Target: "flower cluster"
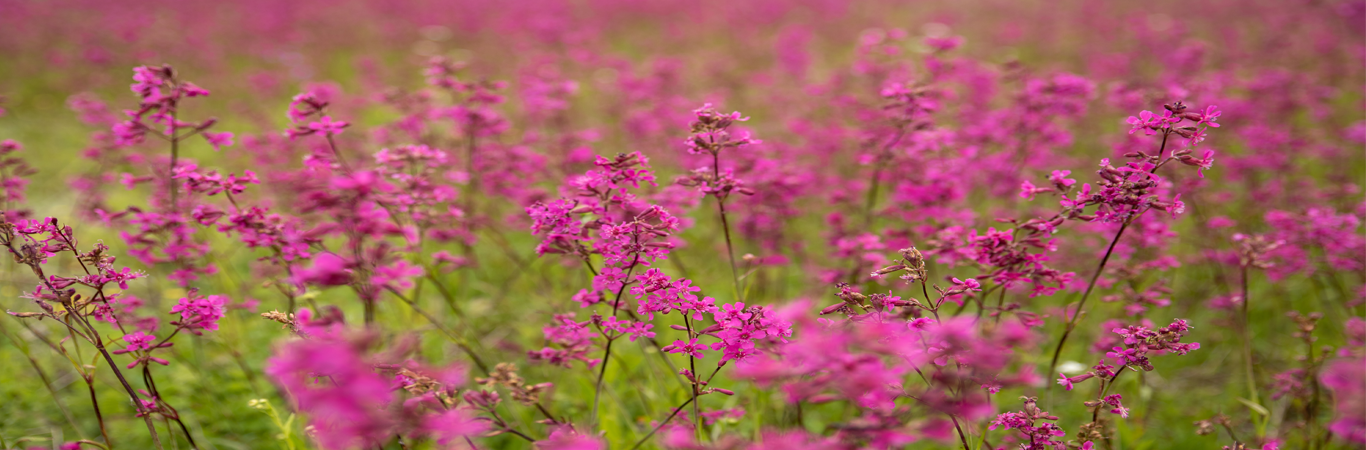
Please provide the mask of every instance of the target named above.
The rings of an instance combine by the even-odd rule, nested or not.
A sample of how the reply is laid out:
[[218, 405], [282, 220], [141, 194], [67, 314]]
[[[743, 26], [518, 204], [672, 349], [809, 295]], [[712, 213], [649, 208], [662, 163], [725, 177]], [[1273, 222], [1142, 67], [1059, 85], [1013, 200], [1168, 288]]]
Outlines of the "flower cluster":
[[179, 105], [184, 99], [208, 96], [210, 92], [190, 82], [178, 79], [175, 70], [167, 64], [160, 67], [142, 66], [134, 68], [133, 84], [129, 88], [141, 99], [138, 110], [128, 110], [124, 112], [128, 119], [115, 125], [113, 129], [115, 139], [119, 144], [128, 145], [142, 143], [147, 133], [152, 132], [177, 141], [195, 134], [202, 135], [215, 149], [232, 145], [233, 134], [226, 132], [217, 133], [207, 131], [216, 123], [216, 119], [208, 119], [197, 123], [180, 120], [178, 114]]
[[1113, 332], [1123, 337], [1123, 347], [1115, 346], [1105, 355], [1115, 360], [1118, 365], [1136, 368], [1141, 368], [1145, 371], [1152, 371], [1153, 367], [1148, 358], [1149, 353], [1159, 355], [1169, 352], [1179, 355], [1184, 355], [1201, 347], [1199, 343], [1183, 343], [1179, 341], [1192, 329], [1185, 320], [1177, 319], [1167, 326], [1155, 330], [1140, 326], [1131, 326], [1113, 329]]
[[[481, 435], [490, 427], [475, 417], [471, 406], [463, 405], [455, 389], [464, 384], [463, 368], [455, 367], [434, 369], [424, 368], [413, 360], [390, 362], [397, 354], [372, 354], [373, 336], [341, 334], [315, 336], [288, 344], [269, 360], [265, 372], [286, 391], [299, 410], [309, 412], [309, 423], [315, 438], [325, 448], [343, 449], [385, 442], [396, 433], [429, 438], [437, 442], [448, 444], [457, 439]], [[382, 373], [387, 371], [394, 374], [386, 378]]]
[[1018, 431], [1023, 436], [1019, 449], [1024, 450], [1060, 450], [1068, 448], [1067, 442], [1056, 439], [1067, 433], [1054, 423], [1060, 418], [1041, 410], [1037, 405], [1037, 399], [1026, 397], [1024, 401], [1024, 407], [1021, 411], [1002, 413], [991, 422], [990, 429], [1002, 428], [1008, 430], [1013, 429]]

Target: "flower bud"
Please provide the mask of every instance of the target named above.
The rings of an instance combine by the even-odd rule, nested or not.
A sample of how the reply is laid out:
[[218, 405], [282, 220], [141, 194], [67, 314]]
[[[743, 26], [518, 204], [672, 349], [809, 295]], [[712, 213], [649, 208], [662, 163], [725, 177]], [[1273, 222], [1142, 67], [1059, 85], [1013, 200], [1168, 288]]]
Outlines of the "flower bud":
[[820, 313], [822, 315], [830, 314], [845, 308], [846, 303], [842, 302], [827, 307], [821, 310]]

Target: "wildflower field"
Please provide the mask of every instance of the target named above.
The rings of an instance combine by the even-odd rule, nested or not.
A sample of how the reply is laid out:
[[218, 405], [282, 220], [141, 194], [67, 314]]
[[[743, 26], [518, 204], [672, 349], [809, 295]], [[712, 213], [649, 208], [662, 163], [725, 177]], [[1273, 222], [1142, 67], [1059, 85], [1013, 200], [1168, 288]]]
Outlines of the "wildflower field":
[[963, 450], [1366, 449], [1366, 0], [1055, 1], [893, 0], [290, 0], [0, 0], [0, 247], [0, 429], [0, 449], [351, 449]]

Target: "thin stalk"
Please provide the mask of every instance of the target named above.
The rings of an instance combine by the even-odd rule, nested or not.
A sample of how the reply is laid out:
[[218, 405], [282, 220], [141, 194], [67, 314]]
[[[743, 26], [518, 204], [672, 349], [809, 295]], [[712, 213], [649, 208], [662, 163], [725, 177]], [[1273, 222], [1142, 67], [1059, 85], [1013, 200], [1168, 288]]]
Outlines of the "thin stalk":
[[[90, 340], [95, 346], [109, 365], [133, 402], [135, 408], [140, 409], [139, 399], [136, 392], [127, 381], [123, 374], [118, 368], [118, 364], [113, 360], [112, 356], [105, 348], [102, 341], [95, 330], [80, 315], [72, 315], [78, 318], [78, 320], [89, 332]], [[163, 447], [149, 413], [142, 416], [157, 449], [163, 449]]]
[[85, 377], [85, 380], [89, 390], [92, 406], [99, 425], [101, 434], [107, 448], [112, 448], [112, 441], [108, 434], [106, 425], [96, 397], [96, 393], [91, 379]]
[[[1248, 269], [1246, 265], [1242, 265], [1240, 269], [1242, 298], [1241, 313], [1241, 341], [1243, 353], [1245, 379], [1248, 387], [1251, 403], [1260, 405], [1259, 395], [1255, 379], [1253, 357], [1250, 334], [1249, 309], [1250, 300], [1249, 296]], [[1267, 418], [1261, 416], [1253, 410], [1253, 421], [1257, 427], [1257, 435], [1260, 439], [1264, 434], [1264, 429]]]
[[964, 450], [972, 450], [968, 443], [966, 435], [960, 425], [957, 419], [953, 414], [948, 414], [954, 424], [956, 430], [959, 437]]
[[[1090, 281], [1080, 301], [1074, 314], [1069, 320], [1052, 357], [1048, 370], [1052, 371], [1056, 368], [1058, 360], [1067, 340], [1083, 312], [1084, 304], [1093, 290], [1097, 281], [1110, 257], [1116, 245], [1131, 222], [1145, 211], [1141, 211], [1124, 221], [1106, 251]], [[1171, 131], [1168, 129], [1164, 131], [1157, 158], [1160, 162], [1151, 169], [1150, 173], [1154, 173], [1174, 157], [1162, 160]], [[1045, 386], [1045, 393], [1051, 389], [1052, 384]]]
[[561, 422], [556, 418], [538, 401], [535, 405], [539, 411], [548, 419], [556, 423]]
[[[598, 416], [599, 402], [606, 370], [609, 363], [612, 349], [612, 345], [615, 340], [609, 338], [605, 344], [604, 355], [595, 384], [592, 416], [592, 426], [596, 428], [598, 421]], [[640, 254], [636, 253], [631, 264], [626, 273], [626, 277], [616, 294], [613, 303], [613, 308], [612, 317], [616, 317], [621, 300], [622, 295], [626, 288], [634, 268], [638, 265]]]
[[73, 417], [65, 405], [61, 402], [60, 397], [52, 385], [51, 380], [31, 354], [26, 343], [20, 346], [21, 341], [11, 335], [6, 327], [0, 321], [0, 333], [3, 333], [24, 355], [35, 372], [43, 383], [46, 389], [53, 398], [54, 403], [57, 404], [68, 424], [72, 429], [79, 430], [74, 421]]
[[[1110, 258], [1116, 246], [1130, 222], [1126, 220], [1121, 226], [1112, 240], [1092, 276], [1074, 313], [1067, 323], [1066, 327], [1054, 351], [1048, 370], [1052, 371], [1056, 368], [1058, 360], [1068, 338], [1074, 329], [1082, 313], [1085, 304]], [[1045, 387], [1045, 392], [1051, 388], [1051, 384]]]
[[887, 143], [882, 147], [875, 164], [871, 185], [865, 197], [865, 201], [863, 209], [864, 231], [868, 231], [872, 228], [873, 211], [880, 185], [880, 180], [883, 167], [887, 162], [890, 157], [889, 150], [895, 145], [904, 137], [906, 130], [904, 126], [899, 128], [897, 134]]
[[662, 421], [644, 437], [633, 445], [629, 450], [634, 450], [638, 448], [646, 442], [660, 429], [687, 406], [695, 401], [695, 397], [691, 397], [674, 409], [671, 414]]
[[337, 146], [333, 137], [332, 133], [328, 132], [325, 135], [330, 149], [337, 161], [339, 165], [345, 172], [349, 174], [353, 172], [351, 168]]
[[174, 171], [177, 166], [179, 153], [179, 137], [175, 135], [177, 134], [176, 125], [177, 122], [176, 117], [177, 114], [174, 107], [171, 112], [171, 135], [169, 139], [171, 147], [171, 157], [168, 175], [168, 182], [170, 189], [170, 212], [178, 214], [178, 185], [174, 178]]
[[488, 367], [467, 343], [464, 339], [456, 335], [445, 327], [433, 316], [418, 306], [411, 300], [406, 297], [393, 288], [387, 288], [390, 292], [425, 318], [450, 339], [463, 351], [467, 354], [479, 369], [487, 376], [490, 372]]
[[1314, 359], [1314, 346], [1312, 341], [1306, 341], [1308, 352], [1306, 373], [1310, 375], [1312, 391], [1312, 400], [1305, 405], [1305, 414], [1307, 418], [1308, 426], [1305, 432], [1306, 447], [1312, 450], [1317, 447], [1314, 437], [1317, 432], [1317, 420], [1320, 391], [1317, 374], [1317, 364]]
[[[870, 186], [865, 196], [864, 204], [862, 209], [863, 223], [862, 232], [871, 232], [874, 216], [873, 212], [880, 187], [883, 168], [891, 159], [890, 148], [898, 143], [906, 135], [906, 128], [903, 126], [898, 128], [897, 134], [892, 139], [882, 146], [874, 163], [874, 169]], [[862, 266], [861, 262], [856, 261], [847, 278], [847, 282], [851, 284], [857, 281], [858, 273]]]
[[[699, 406], [696, 400], [699, 395], [699, 384], [697, 379], [699, 375], [695, 368], [695, 358], [690, 350], [688, 353], [690, 370], [693, 378], [692, 387], [693, 404], [692, 402], [695, 435], [700, 437], [702, 434], [701, 425], [702, 421], [699, 412]], [[695, 338], [691, 324], [690, 318], [685, 313], [683, 317], [689, 338], [690, 343]]]
[[[729, 264], [731, 269], [735, 292], [735, 296], [739, 301], [743, 301], [743, 292], [740, 286], [738, 270], [734, 254], [732, 239], [730, 234], [727, 215], [723, 198], [719, 196], [715, 196], [716, 199], [726, 245]], [[719, 184], [719, 151], [712, 151], [713, 161], [713, 181]]]
[[[185, 424], [181, 421], [179, 417], [175, 417], [174, 420], [182, 431], [186, 438], [192, 449], [199, 450], [199, 448], [196, 443]], [[169, 430], [169, 424], [168, 427]]]
[[996, 324], [999, 324], [1004, 311], [1004, 298], [1006, 293], [1006, 289], [1001, 289], [1000, 295], [998, 297], [997, 307], [995, 321]]
[[[1102, 389], [1098, 398], [1103, 399], [1111, 388], [1118, 377], [1128, 366], [1120, 366], [1112, 377], [1106, 381], [1104, 386]], [[1092, 422], [1094, 423], [1098, 421], [1099, 411], [1102, 405], [1097, 405], [1093, 410], [1093, 418]]]
[[875, 163], [876, 165], [873, 174], [870, 187], [866, 193], [863, 211], [864, 230], [870, 229], [872, 225], [873, 214], [872, 213], [880, 185], [881, 171], [884, 164], [880, 157]]
[[[468, 183], [465, 195], [463, 209], [465, 216], [464, 224], [466, 235], [473, 235], [476, 216], [475, 210], [476, 206], [474, 195], [479, 189], [480, 180], [475, 167], [474, 160], [477, 146], [476, 129], [477, 118], [471, 117], [471, 126], [467, 131], [466, 150], [466, 173], [468, 177]], [[460, 239], [462, 248], [468, 261], [472, 264], [476, 264], [476, 257], [473, 247], [464, 239]]]
[[436, 287], [439, 293], [445, 301], [453, 313], [460, 318], [465, 318], [464, 314], [457, 304], [454, 297], [445, 285], [439, 279], [433, 271], [428, 270], [426, 275], [429, 280], [431, 280]]
[[535, 439], [517, 430], [512, 428], [506, 427], [506, 424], [504, 424], [504, 428], [502, 431], [508, 432], [525, 440], [529, 442], [535, 442]]

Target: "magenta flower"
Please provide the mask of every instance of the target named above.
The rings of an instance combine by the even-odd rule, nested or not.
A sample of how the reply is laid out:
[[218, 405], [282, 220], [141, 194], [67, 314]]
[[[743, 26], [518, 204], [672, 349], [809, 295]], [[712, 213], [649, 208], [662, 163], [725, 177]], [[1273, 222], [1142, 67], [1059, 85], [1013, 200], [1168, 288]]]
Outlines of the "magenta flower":
[[476, 437], [487, 431], [489, 427], [487, 423], [474, 418], [467, 409], [454, 408], [445, 411], [427, 416], [423, 421], [421, 427], [423, 433], [435, 439], [437, 443], [444, 446], [468, 438]]
[[957, 293], [976, 291], [981, 291], [981, 285], [975, 278], [969, 278], [965, 280], [961, 280], [957, 278], [952, 278], [951, 280], [955, 287], [949, 291], [952, 292], [957, 291]]
[[201, 133], [208, 143], [217, 151], [224, 147], [233, 145], [233, 133], [229, 132], [210, 132], [206, 131]]
[[350, 125], [348, 122], [340, 121], [335, 121], [329, 116], [322, 116], [319, 121], [313, 122], [308, 125], [308, 128], [316, 132], [320, 132], [331, 135], [341, 134], [342, 130]]
[[581, 434], [577, 432], [570, 426], [562, 426], [557, 428], [544, 440], [538, 441], [534, 443], [536, 449], [543, 450], [602, 450], [608, 447], [601, 440], [592, 436]]
[[655, 325], [642, 322], [635, 322], [625, 331], [630, 334], [629, 340], [633, 342], [640, 338], [652, 338], [656, 336], [656, 333], [650, 331]]
[[1019, 196], [1029, 200], [1033, 200], [1036, 194], [1050, 192], [1052, 192], [1052, 189], [1037, 187], [1029, 181], [1027, 180], [1021, 183]]
[[157, 348], [170, 347], [172, 344], [168, 342], [157, 345], [153, 345], [156, 339], [154, 335], [149, 334], [139, 331], [124, 335], [123, 339], [128, 345], [123, 349], [115, 350], [110, 353], [116, 354], [123, 354], [144, 351], [149, 353], [137, 357], [133, 362], [129, 363], [126, 367], [130, 369], [146, 362], [155, 362], [164, 366], [170, 364], [167, 360], [150, 355], [150, 351]]
[[1334, 419], [1328, 428], [1349, 442], [1366, 445], [1366, 359], [1358, 354], [1349, 356], [1333, 361], [1325, 367], [1321, 375], [1322, 384], [1332, 391], [1336, 399], [1334, 410]]
[[180, 314], [180, 320], [172, 323], [197, 334], [202, 330], [216, 331], [218, 327], [218, 321], [222, 319], [225, 313], [228, 297], [221, 295], [212, 295], [204, 297], [198, 295], [198, 291], [191, 289], [189, 297], [180, 299], [178, 304], [169, 311], [173, 314]]
[[[324, 449], [369, 448], [393, 437], [395, 418], [386, 412], [394, 396], [392, 383], [375, 372], [373, 364], [367, 361], [362, 348], [346, 343], [319, 338], [291, 342], [281, 348], [267, 363], [265, 371], [280, 386], [301, 411], [306, 412], [310, 418], [309, 424], [315, 429], [315, 437]], [[432, 419], [429, 430], [435, 433], [445, 430], [460, 433], [472, 431], [474, 427], [461, 419], [458, 414]]]
[[1222, 112], [1217, 110], [1217, 107], [1213, 105], [1209, 105], [1204, 112], [1200, 115], [1199, 124], [1217, 128], [1221, 126], [1216, 122], [1218, 117], [1222, 115]]
[[315, 257], [311, 268], [298, 269], [295, 273], [295, 280], [300, 283], [315, 284], [322, 286], [336, 286], [349, 284], [352, 280], [352, 276], [349, 270], [347, 261], [336, 255], [329, 253], [321, 253]]
[[128, 345], [123, 349], [113, 351], [114, 354], [119, 354], [149, 350], [153, 348], [150, 344], [155, 342], [155, 336], [139, 331], [124, 336], [123, 339]]
[[1197, 171], [1200, 177], [1203, 178], [1203, 171], [1211, 168], [1214, 160], [1214, 151], [1210, 150], [1206, 150], [1201, 158], [1196, 158], [1187, 154], [1177, 157], [1177, 161], [1189, 166], [1197, 167]]
[[1072, 390], [1075, 383], [1081, 382], [1092, 378], [1096, 376], [1096, 372], [1089, 372], [1073, 377], [1068, 377], [1064, 374], [1059, 374], [1058, 384], [1064, 386], [1066, 390]]
[[1070, 170], [1055, 170], [1050, 173], [1049, 180], [1052, 182], [1060, 189], [1065, 189], [1069, 188], [1076, 183], [1076, 179], [1065, 178], [1072, 173]]
[[370, 281], [374, 286], [391, 289], [404, 290], [409, 289], [413, 287], [413, 280], [425, 273], [424, 269], [420, 266], [410, 263], [404, 260], [399, 260], [392, 263], [376, 267]]
[[1152, 135], [1154, 128], [1162, 123], [1160, 119], [1156, 117], [1151, 111], [1144, 110], [1140, 112], [1138, 116], [1130, 116], [1126, 121], [1132, 126], [1129, 135], [1141, 129], [1148, 135]]
[[668, 353], [683, 353], [700, 358], [704, 357], [702, 350], [707, 346], [698, 344], [698, 339], [694, 338], [687, 342], [681, 340], [677, 340], [672, 344], [664, 347], [663, 350]]
[[1123, 406], [1121, 402], [1122, 396], [1118, 394], [1113, 394], [1105, 396], [1102, 400], [1102, 403], [1107, 406], [1111, 407], [1110, 412], [1119, 415], [1124, 418], [1129, 417], [1129, 409]]

